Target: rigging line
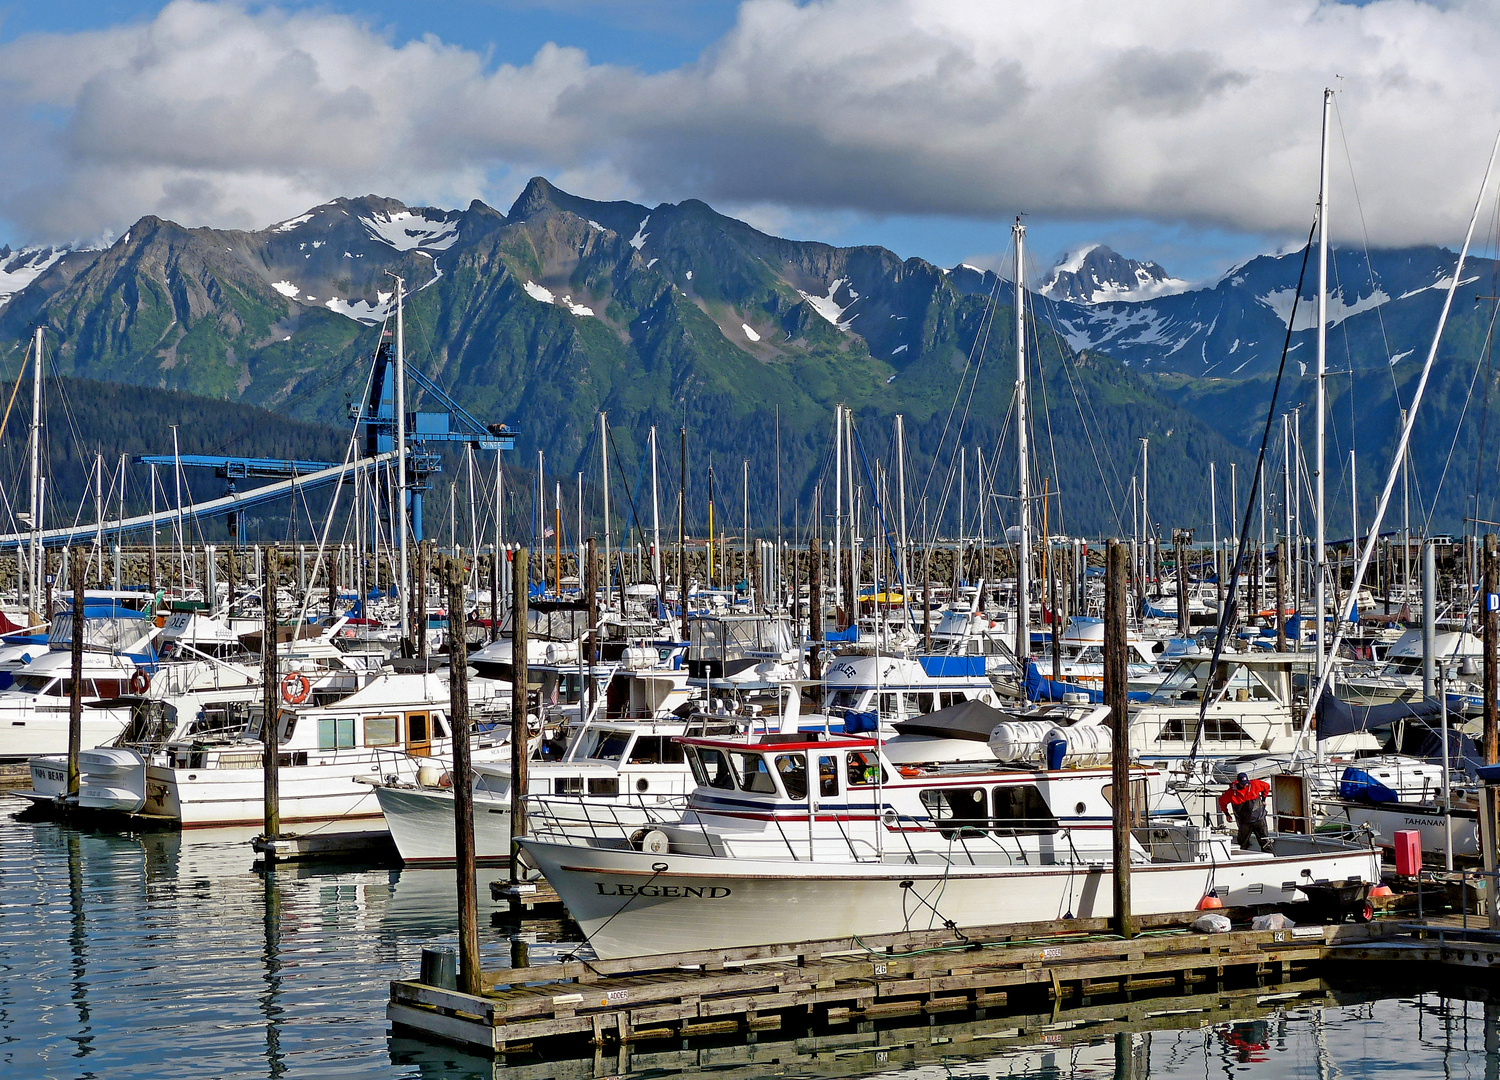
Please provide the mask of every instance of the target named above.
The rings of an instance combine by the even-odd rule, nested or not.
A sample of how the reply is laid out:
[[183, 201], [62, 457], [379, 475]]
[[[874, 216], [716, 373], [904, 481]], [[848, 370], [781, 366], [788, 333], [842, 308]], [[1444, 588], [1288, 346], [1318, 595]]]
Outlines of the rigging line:
[[[1369, 232], [1356, 179], [1346, 132], [1343, 126], [1338, 93], [1333, 96], [1335, 118], [1339, 128], [1340, 138], [1345, 154], [1360, 225], [1365, 261], [1373, 294], [1379, 288], [1374, 275], [1373, 261], [1370, 256]], [[1394, 373], [1394, 365], [1389, 363], [1391, 352], [1389, 338], [1383, 318], [1382, 305], [1376, 305], [1375, 310], [1393, 390], [1398, 406], [1402, 407], [1400, 400], [1400, 393]]]
[[[1423, 536], [1430, 536], [1430, 526], [1436, 511], [1443, 487], [1456, 450], [1457, 444], [1469, 406], [1473, 399], [1474, 387], [1483, 365], [1476, 361], [1460, 416], [1453, 428], [1453, 436], [1444, 466], [1423, 522]], [[1487, 354], [1492, 343], [1496, 320], [1496, 316], [1500, 314], [1500, 305], [1492, 305], [1492, 313], [1487, 329], [1483, 348]]]
[[1214, 680], [1222, 654], [1226, 636], [1237, 615], [1237, 600], [1239, 580], [1246, 556], [1254, 510], [1260, 493], [1261, 478], [1276, 411], [1276, 406], [1290, 350], [1292, 332], [1316, 229], [1322, 210], [1320, 206], [1305, 243], [1299, 276], [1285, 335], [1282, 353], [1267, 412], [1256, 468], [1252, 472], [1250, 491], [1246, 500], [1236, 556], [1221, 613], [1208, 675], [1209, 683], [1201, 697], [1199, 715], [1188, 760], [1190, 766], [1196, 761], [1210, 699], [1214, 696]]
[[[1107, 458], [1114, 477], [1113, 488], [1108, 484], [1100, 458], [1088, 426], [1090, 417], [1103, 440], [1103, 427], [1098, 418], [1092, 399], [1086, 394], [1080, 396], [1073, 369], [1075, 365], [1068, 362], [1065, 356], [1063, 367], [1068, 378], [1080, 419], [1096, 463], [1096, 467], [1105, 490], [1117, 528], [1123, 533], [1124, 527], [1120, 509], [1116, 506], [1113, 496], [1113, 490], [1124, 486], [1113, 456]], [[1045, 302], [1043, 307], [1050, 329], [1062, 340], [1066, 340], [1057, 329], [1056, 301], [1039, 293]], [[1075, 362], [1083, 356], [1085, 350], [1075, 350], [1073, 358]], [[1083, 408], [1085, 402], [1088, 408], [1089, 417], [1084, 416]]]
[[6, 407], [4, 415], [0, 420], [0, 439], [2, 439], [20, 386], [23, 380], [25, 370], [27, 365], [30, 361], [33, 338], [28, 340], [28, 344], [15, 380], [12, 393]]
[[[1401, 465], [1407, 460], [1416, 411], [1425, 393], [1430, 375], [1457, 289], [1494, 168], [1496, 158], [1500, 153], [1500, 131], [1496, 136], [1457, 262], [1406, 421], [1403, 426], [1391, 470], [1387, 476], [1372, 524], [1370, 542], [1366, 544], [1352, 580], [1351, 595], [1356, 595], [1375, 548], [1374, 539], [1386, 513]], [[1329, 679], [1334, 665], [1326, 665], [1310, 698], [1302, 729], [1304, 734]], [[1328, 654], [1336, 656], [1345, 636], [1345, 628], [1341, 620]]]
[[[1042, 404], [1046, 422], [1053, 477], [1060, 488], [1061, 479], [1057, 461], [1055, 435], [1053, 428], [1042, 353], [1041, 336], [1033, 319], [1031, 333], [1038, 378], [1042, 393]], [[1059, 495], [1057, 500], [1058, 512], [1058, 527], [1065, 535], [1066, 531], [1063, 502]], [[1033, 413], [1028, 413], [1032, 418], [1033, 432], [1035, 427]], [[1043, 537], [1043, 544], [1048, 543], [1048, 537]], [[1033, 446], [1038, 442], [1033, 436]]]
[[[976, 354], [982, 357], [982, 349], [988, 338], [989, 328], [993, 321], [1001, 279], [995, 274], [995, 283], [986, 298], [986, 306], [981, 315], [980, 326], [970, 350], [941, 433], [939, 442], [933, 453], [934, 466], [940, 461], [948, 432], [958, 405], [970, 368], [975, 365]], [[929, 471], [921, 492], [921, 498], [926, 498], [935, 468]], [[956, 447], [961, 443], [961, 436], [956, 436], [955, 457], [957, 453]], [[977, 369], [974, 377], [977, 382], [978, 374]], [[981, 341], [980, 332], [984, 335]]]

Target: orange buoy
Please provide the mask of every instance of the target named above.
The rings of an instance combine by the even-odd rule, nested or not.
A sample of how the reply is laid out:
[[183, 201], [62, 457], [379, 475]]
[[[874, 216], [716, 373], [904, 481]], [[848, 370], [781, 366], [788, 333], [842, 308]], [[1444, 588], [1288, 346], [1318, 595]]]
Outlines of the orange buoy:
[[1222, 901], [1218, 897], [1216, 892], [1211, 890], [1202, 897], [1196, 906], [1196, 910], [1203, 911], [1222, 909], [1223, 905]]
[[1371, 889], [1369, 894], [1370, 898], [1388, 897], [1393, 895], [1393, 890], [1388, 886], [1384, 884], [1378, 884]]

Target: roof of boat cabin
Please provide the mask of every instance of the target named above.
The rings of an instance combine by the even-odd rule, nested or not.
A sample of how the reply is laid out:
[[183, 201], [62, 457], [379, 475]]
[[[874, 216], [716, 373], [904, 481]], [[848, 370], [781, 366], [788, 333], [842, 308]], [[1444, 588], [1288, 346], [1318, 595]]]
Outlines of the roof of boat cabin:
[[819, 737], [822, 733], [799, 732], [794, 734], [732, 737], [679, 737], [676, 741], [686, 745], [702, 746], [746, 752], [771, 751], [779, 752], [824, 749], [876, 749], [879, 745], [876, 739], [835, 734]]

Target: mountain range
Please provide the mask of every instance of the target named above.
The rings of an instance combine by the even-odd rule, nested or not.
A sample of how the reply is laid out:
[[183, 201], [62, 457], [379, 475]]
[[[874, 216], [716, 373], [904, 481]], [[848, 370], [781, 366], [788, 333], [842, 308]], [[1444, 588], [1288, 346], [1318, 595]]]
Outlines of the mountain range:
[[[891, 462], [892, 416], [905, 416], [910, 513], [956, 527], [960, 445], [969, 517], [974, 515], [980, 458], [994, 491], [1013, 490], [1015, 354], [1010, 284], [991, 272], [963, 265], [946, 269], [882, 249], [778, 239], [694, 200], [657, 206], [581, 199], [536, 177], [505, 213], [477, 201], [461, 211], [407, 206], [378, 196], [338, 199], [256, 233], [185, 227], [147, 216], [104, 249], [0, 251], [0, 357], [15, 357], [38, 323], [50, 327], [49, 352], [57, 372], [258, 405], [301, 420], [343, 425], [402, 279], [408, 355], [474, 415], [519, 428], [520, 464], [543, 454], [548, 474], [598, 479], [597, 412], [610, 415], [611, 465], [637, 486], [648, 428], [688, 430], [691, 523], [702, 517], [702, 474], [709, 463], [738, 508], [747, 469], [754, 527], [769, 528], [778, 488], [786, 524], [796, 521], [821, 483], [826, 509], [832, 498], [832, 411], [839, 402], [856, 410], [860, 470], [878, 488], [879, 461]], [[1191, 289], [1161, 268], [1094, 245], [1055, 266], [1032, 295], [1033, 481], [1062, 494], [1050, 503], [1053, 531], [1127, 533], [1132, 518], [1125, 494], [1149, 438], [1153, 519], [1206, 528], [1208, 462], [1247, 468], [1258, 440], [1296, 286], [1301, 251], [1252, 259], [1212, 284]], [[1386, 253], [1338, 249], [1331, 265], [1331, 366], [1348, 373], [1335, 381], [1334, 436], [1360, 448], [1362, 496], [1377, 482], [1399, 402], [1430, 338], [1453, 253], [1429, 247]], [[1487, 260], [1466, 268], [1418, 458], [1417, 484], [1430, 504], [1467, 386], [1475, 373], [1489, 310], [1474, 302], [1497, 269]], [[1283, 406], [1309, 397], [1310, 307], [1300, 307]], [[1437, 502], [1439, 521], [1463, 511], [1465, 494], [1447, 482]], [[1478, 435], [1454, 453], [1479, 454]]]

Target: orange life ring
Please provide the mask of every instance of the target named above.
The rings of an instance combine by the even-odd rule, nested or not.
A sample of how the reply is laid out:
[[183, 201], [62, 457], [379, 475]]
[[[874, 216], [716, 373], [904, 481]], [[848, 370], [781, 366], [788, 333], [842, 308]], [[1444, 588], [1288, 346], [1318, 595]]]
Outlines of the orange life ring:
[[922, 770], [914, 766], [903, 765], [898, 767], [898, 771], [901, 776], [905, 778], [913, 778], [922, 775]]
[[301, 704], [306, 700], [310, 692], [310, 684], [308, 679], [303, 675], [297, 672], [291, 672], [284, 676], [281, 682], [281, 694], [284, 701], [290, 704]]
[[137, 669], [131, 677], [129, 685], [132, 692], [138, 695], [144, 694], [149, 688], [151, 680], [149, 674], [145, 671], [141, 669]]

